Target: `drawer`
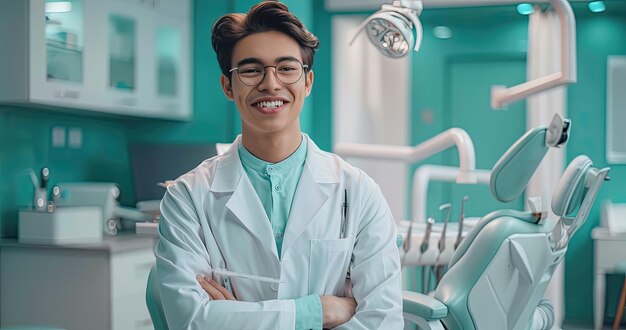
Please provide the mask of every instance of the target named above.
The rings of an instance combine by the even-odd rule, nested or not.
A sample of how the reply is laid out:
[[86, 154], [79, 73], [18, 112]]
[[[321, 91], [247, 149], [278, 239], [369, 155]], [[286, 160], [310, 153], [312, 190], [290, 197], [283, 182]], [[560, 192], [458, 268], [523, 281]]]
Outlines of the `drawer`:
[[612, 240], [595, 240], [595, 259], [596, 269], [601, 268], [609, 270], [613, 268], [617, 262], [626, 260], [626, 241]]
[[111, 281], [112, 299], [115, 299], [132, 295], [136, 295], [145, 296], [146, 287], [148, 275], [151, 268], [155, 262], [155, 258], [152, 249], [144, 249], [124, 253], [114, 254], [111, 261]]
[[140, 296], [129, 296], [122, 298], [114, 299], [112, 309], [112, 330], [143, 330], [154, 329], [149, 313], [147, 309], [144, 296]]

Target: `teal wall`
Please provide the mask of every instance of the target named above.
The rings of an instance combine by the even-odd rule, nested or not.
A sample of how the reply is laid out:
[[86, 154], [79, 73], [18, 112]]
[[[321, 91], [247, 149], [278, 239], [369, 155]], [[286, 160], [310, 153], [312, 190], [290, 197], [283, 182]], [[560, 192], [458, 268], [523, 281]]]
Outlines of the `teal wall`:
[[[527, 38], [527, 17], [522, 17], [508, 7], [432, 10], [424, 11], [421, 18], [425, 33], [420, 52], [412, 57], [412, 80], [411, 143], [417, 144], [451, 127], [462, 127], [472, 138], [476, 154], [476, 169], [490, 169], [499, 157], [525, 130], [524, 112], [525, 102], [512, 103], [506, 111], [493, 111], [490, 106], [490, 87], [495, 84], [511, 86], [525, 81], [526, 42]], [[470, 186], [434, 182], [429, 185], [427, 215], [435, 217], [439, 221], [443, 221], [437, 206], [451, 201], [455, 219], [460, 211], [460, 201], [465, 194], [471, 197], [465, 208], [465, 214], [469, 216], [480, 216], [499, 208], [523, 208], [522, 199], [503, 205], [492, 198], [488, 187], [484, 185]], [[425, 163], [451, 165], [458, 165], [458, 153], [456, 149], [452, 149], [425, 160], [413, 168]], [[434, 26], [446, 25], [452, 30], [453, 38], [444, 40], [435, 38], [431, 32]]]
[[[133, 192], [128, 152], [126, 147], [128, 138], [126, 127], [116, 119], [105, 117], [74, 116], [45, 110], [5, 107], [1, 107], [0, 113], [0, 183], [0, 236], [5, 237], [15, 237], [17, 233], [16, 229], [18, 205], [27, 206], [31, 204], [32, 188], [30, 177], [24, 174], [24, 169], [33, 168], [38, 174], [41, 167], [48, 166], [51, 172], [49, 183], [77, 181], [103, 181], [119, 183], [121, 191], [120, 201], [127, 205], [133, 202]], [[52, 148], [50, 138], [52, 127], [56, 126], [79, 127], [83, 132], [83, 149], [60, 148]]]

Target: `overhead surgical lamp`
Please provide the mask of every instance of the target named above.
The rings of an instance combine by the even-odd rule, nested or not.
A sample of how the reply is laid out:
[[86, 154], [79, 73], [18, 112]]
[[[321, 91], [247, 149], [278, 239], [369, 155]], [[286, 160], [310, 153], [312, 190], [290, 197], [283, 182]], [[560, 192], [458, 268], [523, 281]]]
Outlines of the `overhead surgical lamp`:
[[[422, 25], [418, 18], [421, 13], [423, 6], [421, 0], [396, 0], [390, 5], [384, 4], [379, 11], [370, 16], [360, 24], [354, 37], [350, 42], [351, 45], [356, 39], [360, 31], [365, 28], [369, 39], [384, 55], [393, 58], [398, 58], [406, 56], [412, 49], [417, 52], [421, 44], [423, 33]], [[415, 34], [412, 32], [415, 28]]]
[[393, 58], [398, 58], [406, 56], [410, 49], [419, 50], [423, 33], [421, 24], [418, 18], [422, 11], [424, 4], [428, 7], [455, 7], [506, 4], [516, 4], [528, 2], [539, 3], [549, 2], [555, 10], [559, 18], [561, 37], [560, 45], [561, 49], [561, 66], [560, 71], [511, 87], [492, 85], [491, 97], [491, 104], [493, 109], [502, 109], [512, 102], [520, 100], [537, 93], [559, 86], [575, 83], [577, 79], [576, 56], [576, 36], [575, 19], [572, 9], [567, 0], [407, 0], [395, 0], [391, 5], [383, 4], [380, 10], [367, 18], [364, 22], [360, 24], [350, 44], [354, 42], [361, 30], [365, 27], [369, 39], [384, 55]]

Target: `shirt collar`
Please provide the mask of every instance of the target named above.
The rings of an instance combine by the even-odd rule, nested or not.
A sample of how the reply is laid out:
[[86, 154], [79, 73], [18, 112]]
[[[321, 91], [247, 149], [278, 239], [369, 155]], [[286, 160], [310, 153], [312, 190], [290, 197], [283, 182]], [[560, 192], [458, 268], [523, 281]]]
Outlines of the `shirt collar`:
[[307, 141], [309, 140], [302, 136], [300, 145], [289, 157], [277, 163], [271, 163], [258, 158], [252, 154], [241, 144], [239, 144], [238, 152], [243, 166], [260, 173], [266, 174], [268, 167], [272, 167], [274, 172], [281, 172], [301, 166], [305, 162], [307, 154]]

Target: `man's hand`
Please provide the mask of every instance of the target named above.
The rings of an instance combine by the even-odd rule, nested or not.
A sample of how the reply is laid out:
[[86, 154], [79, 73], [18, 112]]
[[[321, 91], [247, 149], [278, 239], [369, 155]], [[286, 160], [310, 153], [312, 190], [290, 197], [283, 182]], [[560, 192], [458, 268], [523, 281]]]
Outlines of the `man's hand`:
[[322, 306], [323, 316], [323, 328], [333, 328], [348, 321], [355, 314], [356, 302], [353, 298], [349, 298], [332, 296], [321, 296], [320, 298]]
[[236, 300], [234, 296], [224, 287], [219, 284], [207, 276], [197, 275], [196, 278], [201, 286], [208, 294], [212, 300]]

